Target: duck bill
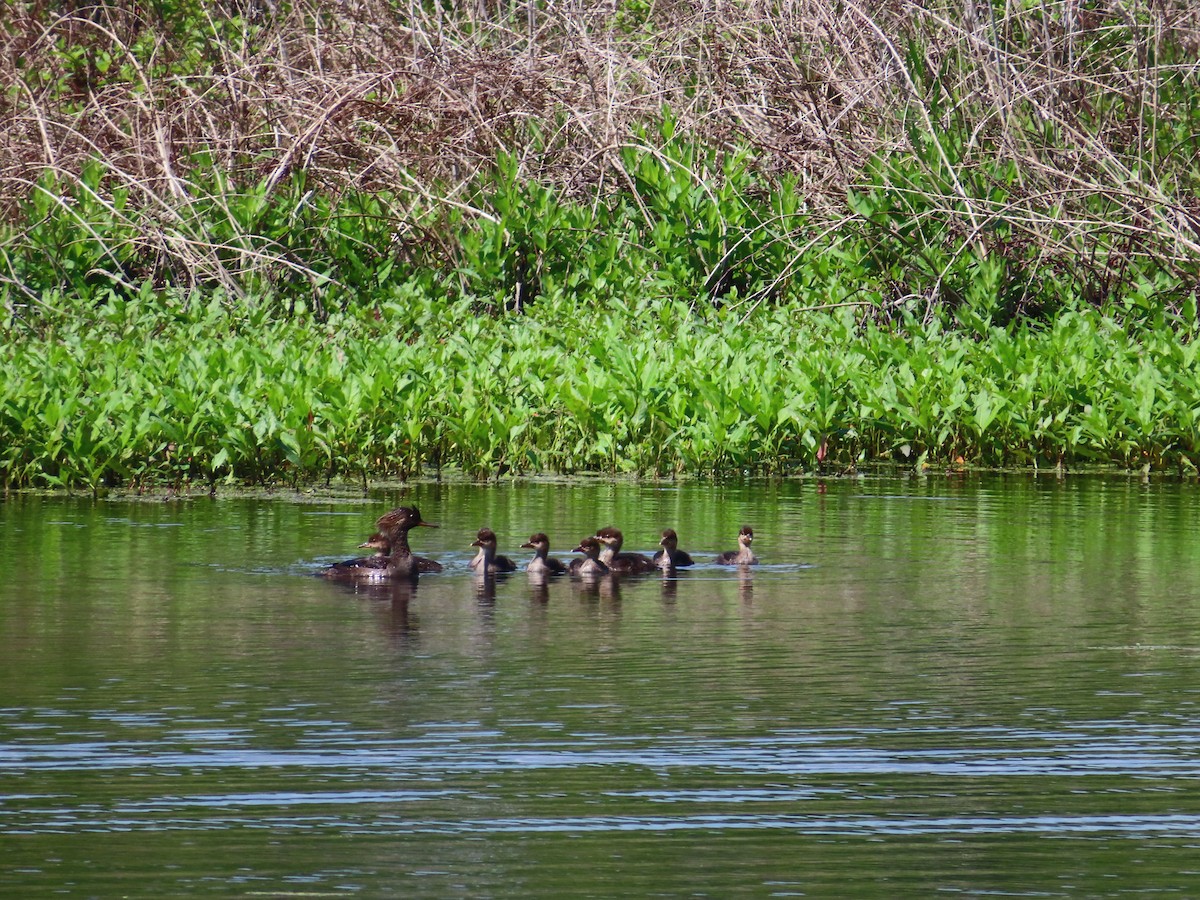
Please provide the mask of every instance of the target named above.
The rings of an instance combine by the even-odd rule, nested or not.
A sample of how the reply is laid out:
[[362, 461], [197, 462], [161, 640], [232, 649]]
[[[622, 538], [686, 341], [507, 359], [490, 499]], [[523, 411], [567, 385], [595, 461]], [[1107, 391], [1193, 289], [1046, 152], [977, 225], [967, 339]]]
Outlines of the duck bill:
[[424, 527], [437, 528], [441, 526], [433, 523], [429, 523], [424, 521], [420, 521], [415, 525], [418, 527]]

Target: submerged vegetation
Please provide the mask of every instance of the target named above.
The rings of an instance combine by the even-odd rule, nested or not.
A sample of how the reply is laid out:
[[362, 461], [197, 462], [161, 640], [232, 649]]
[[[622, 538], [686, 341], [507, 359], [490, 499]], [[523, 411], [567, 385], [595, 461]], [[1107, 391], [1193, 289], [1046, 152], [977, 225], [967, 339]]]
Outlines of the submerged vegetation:
[[15, 0], [0, 27], [0, 291], [4, 314], [0, 375], [0, 475], [7, 485], [61, 485], [410, 475], [433, 465], [470, 471], [754, 472], [853, 466], [880, 461], [1056, 466], [1089, 463], [1194, 470], [1200, 462], [1200, 375], [1195, 364], [1196, 286], [1200, 281], [1200, 9], [1188, 2], [999, 3], [658, 2], [572, 7], [532, 2], [445, 4], [404, 0], [103, 3]]

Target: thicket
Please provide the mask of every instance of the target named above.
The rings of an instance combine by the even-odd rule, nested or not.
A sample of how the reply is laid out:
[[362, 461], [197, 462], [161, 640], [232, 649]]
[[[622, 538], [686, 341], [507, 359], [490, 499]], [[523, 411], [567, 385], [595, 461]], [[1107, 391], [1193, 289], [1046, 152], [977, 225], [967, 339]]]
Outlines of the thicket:
[[1200, 9], [1185, 0], [1158, 2], [757, 2], [437, 3], [397, 0], [276, 2], [10, 0], [0, 23], [0, 292], [6, 316], [0, 451], [5, 482], [97, 484], [125, 479], [409, 472], [428, 462], [471, 469], [758, 470], [925, 455], [991, 464], [1062, 460], [1192, 466], [1197, 458], [1191, 364], [1199, 246]]
[[[1197, 153], [1200, 130], [1200, 7], [1188, 0], [1061, 2], [836, 3], [619, 0], [615, 5], [500, 2], [189, 0], [10, 0], [0, 24], [0, 197], [4, 201], [0, 272], [9, 313], [32, 316], [56, 289], [81, 313], [113, 292], [221, 286], [232, 302], [317, 302], [319, 310], [347, 306], [396, 280], [521, 306], [557, 289], [584, 290], [589, 302], [626, 292], [704, 300], [824, 301], [848, 293], [875, 306], [972, 303], [1000, 317], [1043, 312], [1070, 296], [1095, 303], [1151, 294], [1178, 309], [1194, 289], [1200, 232]], [[610, 270], [632, 254], [640, 261], [613, 281]]]

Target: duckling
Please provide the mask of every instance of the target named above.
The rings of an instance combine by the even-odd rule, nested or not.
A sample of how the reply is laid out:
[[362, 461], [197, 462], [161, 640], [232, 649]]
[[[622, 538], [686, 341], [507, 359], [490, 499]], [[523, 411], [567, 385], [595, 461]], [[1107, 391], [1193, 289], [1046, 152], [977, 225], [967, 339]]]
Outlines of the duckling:
[[599, 558], [616, 574], [640, 574], [656, 571], [656, 565], [650, 558], [640, 554], [629, 552], [623, 553], [619, 552], [623, 542], [622, 532], [613, 526], [598, 530], [594, 537], [602, 546]]
[[664, 548], [654, 554], [653, 561], [658, 568], [666, 570], [693, 565], [693, 559], [689, 554], [678, 549], [678, 537], [675, 530], [668, 528], [663, 531], [660, 543]]
[[335, 563], [327, 567], [319, 573], [322, 577], [333, 578], [364, 578], [377, 580], [387, 578], [388, 556], [390, 552], [390, 543], [378, 533], [374, 533], [366, 542], [357, 546], [361, 548], [372, 548], [377, 551], [374, 555], [350, 559]]
[[549, 540], [545, 534], [540, 532], [532, 535], [528, 541], [520, 546], [525, 549], [533, 549], [536, 553], [526, 566], [526, 571], [532, 574], [546, 574], [553, 575], [564, 574], [568, 568], [559, 560], [548, 556], [549, 548]]
[[504, 555], [497, 555], [496, 551], [498, 542], [495, 534], [490, 528], [483, 528], [478, 531], [476, 540], [471, 545], [479, 548], [477, 555], [468, 565], [479, 574], [494, 574], [514, 571], [517, 567], [514, 561]]
[[375, 557], [385, 557], [389, 555], [391, 550], [391, 542], [381, 533], [377, 531], [370, 536], [366, 541], [357, 546], [360, 548], [376, 549]]
[[585, 557], [572, 560], [567, 568], [571, 576], [591, 578], [610, 574], [610, 568], [599, 559], [601, 548], [600, 542], [594, 536], [582, 539], [573, 552], [583, 553]]
[[738, 536], [739, 549], [735, 551], [726, 551], [717, 556], [715, 562], [722, 565], [748, 565], [755, 564], [759, 561], [750, 548], [754, 538], [752, 527], [742, 526]]

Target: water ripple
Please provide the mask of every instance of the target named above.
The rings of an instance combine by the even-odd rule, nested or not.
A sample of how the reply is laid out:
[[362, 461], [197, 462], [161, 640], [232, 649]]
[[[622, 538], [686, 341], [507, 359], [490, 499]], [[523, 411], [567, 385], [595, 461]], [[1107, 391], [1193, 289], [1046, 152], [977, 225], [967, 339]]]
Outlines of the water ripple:
[[[445, 733], [401, 742], [363, 739], [306, 740], [304, 748], [257, 748], [240, 744], [233, 733], [194, 734], [196, 749], [153, 742], [66, 741], [50, 743], [24, 741], [0, 745], [0, 772], [18, 774], [39, 770], [68, 771], [79, 770], [245, 768], [376, 769], [431, 773], [492, 772], [608, 767], [687, 768], [783, 775], [955, 776], [1148, 774], [1177, 777], [1200, 777], [1200, 735], [1195, 730], [1167, 729], [1099, 736], [1084, 733], [936, 731], [946, 746], [901, 749], [852, 745], [865, 735], [844, 733], [779, 736], [772, 738], [702, 740], [682, 736], [669, 740], [640, 737], [535, 741], [494, 742], [497, 732], [466, 732], [450, 740]], [[864, 737], [895, 740], [914, 732], [877, 732]], [[970, 746], [983, 738], [997, 742], [1001, 746]]]
[[5, 826], [10, 835], [66, 832], [217, 831], [246, 827], [277, 832], [332, 831], [343, 834], [448, 835], [699, 831], [715, 833], [731, 831], [778, 830], [817, 836], [1011, 835], [1072, 836], [1103, 834], [1131, 838], [1166, 836], [1194, 839], [1200, 837], [1200, 815], [1174, 814], [1142, 815], [1112, 814], [1009, 816], [861, 816], [757, 815], [625, 816], [511, 817], [462, 820], [414, 819], [382, 815], [370, 819], [356, 818], [344, 812], [333, 816], [277, 816], [258, 814], [245, 818], [225, 816], [190, 818], [168, 814], [175, 808], [157, 804], [155, 818], [142, 819], [113, 814], [87, 816], [87, 811], [58, 813], [52, 817]]

